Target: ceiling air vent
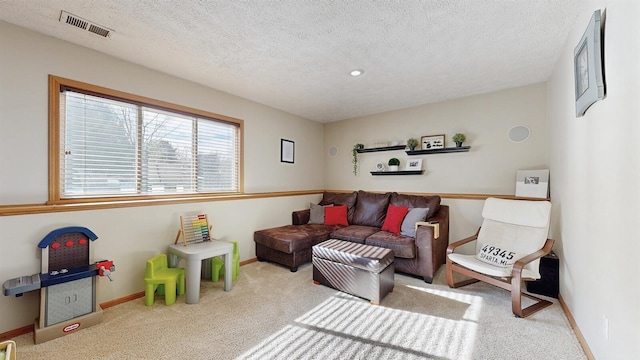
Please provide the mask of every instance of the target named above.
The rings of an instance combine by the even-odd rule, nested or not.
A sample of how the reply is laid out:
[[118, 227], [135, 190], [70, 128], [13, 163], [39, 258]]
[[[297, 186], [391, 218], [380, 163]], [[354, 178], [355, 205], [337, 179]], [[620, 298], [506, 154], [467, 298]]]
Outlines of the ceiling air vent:
[[102, 37], [108, 38], [113, 31], [105, 27], [89, 21], [78, 16], [72, 14], [62, 10], [59, 21], [76, 27], [83, 30], [93, 33]]

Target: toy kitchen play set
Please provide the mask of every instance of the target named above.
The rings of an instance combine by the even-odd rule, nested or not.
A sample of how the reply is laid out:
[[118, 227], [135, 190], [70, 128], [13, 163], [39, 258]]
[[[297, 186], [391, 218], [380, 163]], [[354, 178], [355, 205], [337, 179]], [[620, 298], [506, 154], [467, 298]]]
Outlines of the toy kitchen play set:
[[91, 243], [98, 238], [93, 232], [84, 227], [64, 227], [51, 232], [37, 245], [42, 250], [41, 273], [19, 277], [5, 281], [3, 285], [4, 295], [8, 296], [13, 295], [20, 296], [24, 293], [40, 289], [41, 294], [40, 307], [40, 316], [35, 322], [34, 340], [36, 344], [50, 340], [96, 324], [102, 321], [102, 310], [97, 302], [96, 289], [96, 276], [106, 276], [111, 280], [110, 274], [115, 270], [113, 261], [106, 260], [90, 263], [92, 256]]

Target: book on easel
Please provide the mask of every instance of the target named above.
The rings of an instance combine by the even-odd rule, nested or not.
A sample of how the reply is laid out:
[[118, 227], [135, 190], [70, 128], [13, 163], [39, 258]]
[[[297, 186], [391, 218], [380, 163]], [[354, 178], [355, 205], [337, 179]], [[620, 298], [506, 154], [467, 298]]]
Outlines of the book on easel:
[[178, 231], [174, 244], [177, 244], [181, 237], [185, 247], [189, 243], [197, 243], [211, 240], [211, 233], [212, 227], [208, 222], [208, 218], [206, 214], [191, 214], [189, 215], [184, 215], [180, 216], [180, 228]]

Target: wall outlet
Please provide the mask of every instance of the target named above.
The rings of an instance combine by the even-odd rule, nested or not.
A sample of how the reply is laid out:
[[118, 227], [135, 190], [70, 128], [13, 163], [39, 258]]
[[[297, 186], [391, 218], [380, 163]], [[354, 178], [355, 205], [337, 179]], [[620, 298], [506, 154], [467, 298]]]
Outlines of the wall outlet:
[[604, 313], [603, 315], [603, 327], [604, 335], [606, 340], [609, 340], [609, 323], [608, 318]]

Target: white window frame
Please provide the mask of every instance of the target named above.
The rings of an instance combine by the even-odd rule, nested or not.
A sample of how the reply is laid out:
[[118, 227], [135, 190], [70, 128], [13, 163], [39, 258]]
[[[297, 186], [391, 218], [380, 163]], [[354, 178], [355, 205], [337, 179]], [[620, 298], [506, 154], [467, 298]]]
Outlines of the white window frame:
[[[180, 199], [182, 201], [191, 198], [195, 199], [220, 195], [224, 196], [243, 194], [243, 142], [244, 124], [243, 120], [165, 102], [77, 81], [49, 75], [49, 204], [61, 204], [95, 202], [107, 201], [116, 202], [120, 200], [134, 203], [140, 201]], [[63, 196], [63, 182], [61, 175], [64, 170], [63, 158], [65, 150], [61, 144], [62, 134], [64, 134], [64, 120], [61, 111], [61, 95], [64, 90], [69, 90], [90, 95], [123, 102], [146, 108], [202, 119], [237, 126], [236, 135], [235, 159], [236, 157], [235, 182], [238, 188], [227, 191], [215, 192], [195, 192], [163, 194], [149, 193], [136, 193], [128, 195], [117, 195], [111, 194], [87, 196]]]

